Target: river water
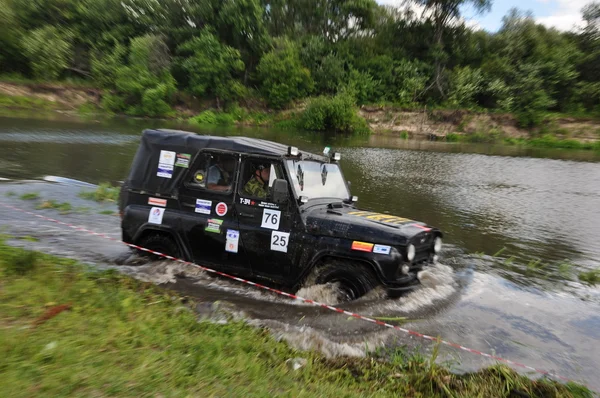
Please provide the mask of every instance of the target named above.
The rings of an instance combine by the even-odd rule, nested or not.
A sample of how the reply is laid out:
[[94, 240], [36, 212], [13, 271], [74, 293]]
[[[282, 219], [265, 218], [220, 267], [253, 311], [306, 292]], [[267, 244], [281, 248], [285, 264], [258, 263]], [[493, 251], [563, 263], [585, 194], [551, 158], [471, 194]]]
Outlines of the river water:
[[[367, 315], [385, 318], [408, 328], [585, 382], [590, 387], [600, 391], [597, 375], [600, 365], [600, 289], [579, 281], [578, 274], [600, 268], [600, 163], [594, 153], [406, 141], [389, 137], [351, 138], [262, 129], [229, 128], [200, 131], [221, 135], [246, 135], [269, 139], [319, 152], [326, 144], [343, 153], [342, 167], [361, 208], [420, 220], [444, 230], [446, 245], [438, 265], [422, 275], [423, 288], [397, 300], [385, 299], [379, 289], [345, 308]], [[10, 243], [73, 257], [102, 266], [112, 266], [139, 278], [169, 285], [208, 303], [198, 311], [214, 313], [218, 305], [268, 328], [297, 348], [317, 348], [329, 355], [364, 355], [365, 347], [392, 346], [421, 347], [427, 356], [432, 344], [394, 331], [297, 303], [243, 286], [207, 276], [197, 270], [165, 262], [146, 264], [120, 245], [0, 208], [0, 229], [16, 237], [30, 235], [39, 238], [37, 243], [14, 238]], [[38, 192], [42, 198], [70, 202], [75, 210], [62, 216], [55, 209], [34, 211], [120, 237], [119, 218], [99, 212], [116, 208], [114, 204], [98, 204], [77, 197], [83, 187], [39, 181], [45, 176], [62, 176], [94, 184], [104, 181], [119, 182], [126, 176], [143, 128], [158, 127], [178, 128], [178, 123], [129, 119], [81, 120], [70, 117], [37, 118], [1, 116], [0, 121], [0, 177], [10, 179], [0, 184], [0, 201], [33, 210], [37, 202], [20, 200], [21, 193]], [[445, 347], [440, 358], [457, 371], [469, 371], [493, 363], [489, 360]], [[321, 301], [334, 301], [334, 286], [306, 287], [299, 294]]]

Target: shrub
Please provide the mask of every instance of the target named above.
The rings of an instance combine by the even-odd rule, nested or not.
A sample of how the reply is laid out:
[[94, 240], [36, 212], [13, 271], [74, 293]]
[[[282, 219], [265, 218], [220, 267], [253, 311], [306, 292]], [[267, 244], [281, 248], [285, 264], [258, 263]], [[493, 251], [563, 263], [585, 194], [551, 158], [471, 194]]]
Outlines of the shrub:
[[356, 112], [354, 99], [348, 93], [343, 93], [332, 97], [319, 97], [311, 100], [301, 117], [300, 126], [305, 129], [310, 130], [326, 131], [326, 130], [364, 134], [369, 132], [370, 130], [365, 119], [359, 116]]
[[216, 112], [212, 110], [207, 110], [192, 118], [189, 121], [194, 124], [203, 125], [230, 125], [235, 124], [236, 120], [235, 116], [232, 114], [224, 112]]

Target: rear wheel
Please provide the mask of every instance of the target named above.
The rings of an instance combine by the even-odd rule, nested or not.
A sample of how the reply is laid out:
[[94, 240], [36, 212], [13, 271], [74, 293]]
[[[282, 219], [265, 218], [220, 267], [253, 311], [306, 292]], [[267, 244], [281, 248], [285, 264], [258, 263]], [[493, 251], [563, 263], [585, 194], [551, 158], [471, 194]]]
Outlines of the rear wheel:
[[[177, 244], [172, 237], [164, 234], [152, 233], [142, 238], [139, 242], [139, 246], [151, 250], [172, 256], [176, 258], [181, 258], [181, 253]], [[153, 259], [154, 260], [163, 259], [165, 258], [145, 251], [138, 250], [139, 254]]]
[[334, 283], [338, 285], [340, 292], [340, 301], [351, 301], [359, 298], [367, 293], [379, 284], [376, 276], [370, 268], [366, 265], [349, 261], [345, 262], [340, 260], [329, 260], [314, 270], [309, 280], [315, 284], [321, 284]]

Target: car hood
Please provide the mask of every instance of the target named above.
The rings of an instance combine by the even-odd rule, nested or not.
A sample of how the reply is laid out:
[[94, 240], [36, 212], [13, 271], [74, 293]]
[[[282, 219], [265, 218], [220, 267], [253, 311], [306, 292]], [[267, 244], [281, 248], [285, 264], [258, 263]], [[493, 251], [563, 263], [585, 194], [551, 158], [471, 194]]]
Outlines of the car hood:
[[420, 234], [429, 234], [433, 232], [439, 233], [438, 230], [418, 221], [392, 215], [359, 210], [352, 206], [344, 204], [330, 204], [328, 205], [314, 205], [307, 208], [303, 213], [305, 223], [309, 232], [314, 234], [346, 238], [348, 239], [394, 245], [403, 244]]

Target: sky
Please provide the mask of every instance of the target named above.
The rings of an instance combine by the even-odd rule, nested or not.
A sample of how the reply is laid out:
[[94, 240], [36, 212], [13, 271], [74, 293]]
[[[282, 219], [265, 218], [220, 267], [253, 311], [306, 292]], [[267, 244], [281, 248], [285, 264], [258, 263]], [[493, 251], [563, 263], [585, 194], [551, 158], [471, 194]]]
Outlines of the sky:
[[[553, 27], [562, 31], [573, 30], [577, 25], [582, 26], [581, 10], [585, 5], [592, 2], [592, 0], [492, 0], [493, 3], [491, 11], [483, 14], [477, 14], [472, 7], [463, 7], [462, 12], [463, 16], [469, 25], [475, 28], [480, 28], [491, 32], [495, 32], [502, 26], [502, 19], [512, 7], [524, 11], [531, 11], [536, 21], [549, 27]], [[377, 0], [379, 4], [397, 5], [401, 4], [403, 0]]]

